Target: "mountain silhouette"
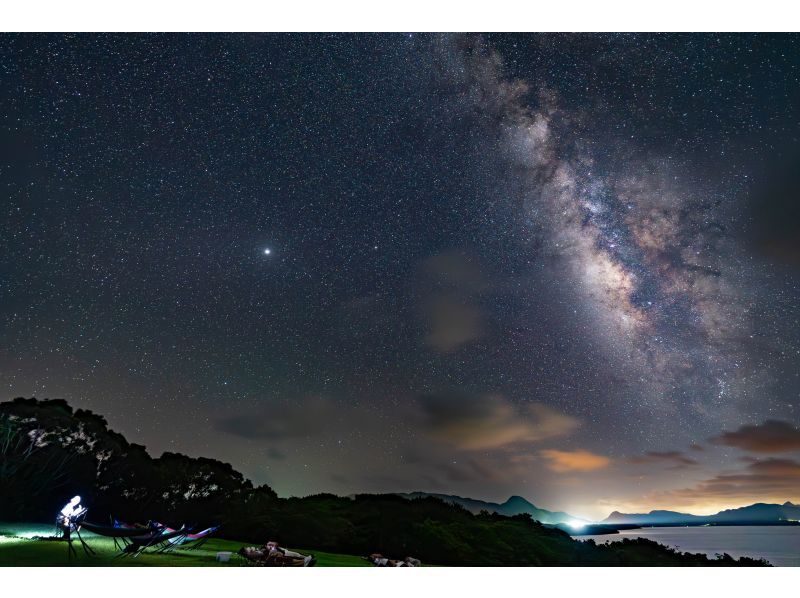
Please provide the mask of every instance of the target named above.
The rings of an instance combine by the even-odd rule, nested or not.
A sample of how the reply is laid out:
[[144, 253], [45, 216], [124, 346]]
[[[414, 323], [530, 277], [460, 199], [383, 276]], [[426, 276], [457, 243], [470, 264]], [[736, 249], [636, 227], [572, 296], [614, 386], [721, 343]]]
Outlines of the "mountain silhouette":
[[743, 507], [724, 510], [712, 515], [702, 516], [666, 510], [655, 510], [645, 513], [626, 514], [614, 511], [601, 523], [608, 524], [663, 525], [700, 524], [774, 524], [795, 521], [800, 521], [800, 506], [788, 501], [782, 504], [757, 503]]
[[399, 493], [399, 495], [409, 499], [427, 497], [439, 498], [445, 502], [462, 506], [471, 512], [478, 513], [483, 510], [493, 513], [509, 516], [521, 514], [529, 514], [534, 519], [544, 524], [565, 524], [576, 521], [585, 522], [584, 520], [564, 512], [555, 512], [540, 508], [521, 496], [516, 495], [509, 497], [504, 503], [496, 503], [453, 495], [421, 492]]

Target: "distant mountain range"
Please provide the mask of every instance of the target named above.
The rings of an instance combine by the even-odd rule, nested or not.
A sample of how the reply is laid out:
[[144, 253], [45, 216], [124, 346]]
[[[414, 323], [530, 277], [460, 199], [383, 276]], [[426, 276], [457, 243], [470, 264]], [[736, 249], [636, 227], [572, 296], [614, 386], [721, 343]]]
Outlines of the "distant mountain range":
[[407, 499], [426, 497], [434, 497], [451, 504], [458, 504], [474, 514], [483, 510], [508, 516], [524, 513], [546, 525], [556, 525], [569, 530], [579, 523], [588, 524], [581, 533], [608, 533], [594, 530], [603, 528], [647, 526], [694, 525], [759, 525], [780, 524], [790, 522], [800, 522], [800, 505], [789, 502], [782, 504], [757, 503], [746, 507], [724, 510], [713, 515], [704, 516], [665, 510], [654, 510], [647, 513], [637, 513], [631, 514], [614, 511], [606, 518], [597, 524], [591, 524], [586, 520], [561, 511], [555, 512], [539, 508], [521, 496], [512, 496], [503, 503], [489, 502], [455, 495], [421, 492], [397, 493]]
[[484, 501], [452, 495], [421, 492], [413, 492], [409, 493], [399, 493], [398, 495], [408, 499], [427, 497], [436, 497], [447, 503], [461, 505], [470, 512], [477, 513], [483, 510], [508, 516], [525, 513], [530, 514], [532, 518], [544, 524], [566, 524], [586, 521], [563, 512], [554, 512], [539, 508], [522, 497], [518, 496], [512, 496], [503, 503], [497, 503]]
[[713, 515], [701, 516], [665, 510], [655, 510], [648, 513], [628, 514], [615, 511], [600, 523], [615, 525], [666, 525], [741, 524], [771, 524], [792, 521], [800, 521], [800, 506], [787, 501], [783, 504], [775, 504], [757, 503], [749, 506], [733, 509], [724, 510]]

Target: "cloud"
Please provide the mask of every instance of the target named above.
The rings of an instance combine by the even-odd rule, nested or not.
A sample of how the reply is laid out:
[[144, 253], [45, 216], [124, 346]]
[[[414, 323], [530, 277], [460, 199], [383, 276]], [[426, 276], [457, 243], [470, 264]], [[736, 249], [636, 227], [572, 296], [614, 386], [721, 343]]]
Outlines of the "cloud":
[[286, 453], [275, 447], [272, 447], [267, 450], [266, 456], [271, 459], [278, 460], [286, 460]]
[[641, 455], [631, 457], [628, 461], [635, 464], [646, 464], [667, 463], [673, 465], [674, 468], [680, 468], [698, 465], [696, 460], [689, 457], [679, 451], [648, 451]]
[[430, 330], [425, 340], [426, 344], [443, 353], [451, 352], [461, 346], [482, 336], [484, 331], [482, 312], [475, 306], [462, 303], [454, 297], [444, 296], [438, 296], [429, 301], [427, 307]]
[[422, 263], [421, 269], [426, 278], [438, 286], [472, 293], [484, 289], [487, 285], [485, 278], [475, 259], [455, 250], [449, 250], [427, 258]]
[[484, 483], [489, 482], [496, 482], [501, 479], [497, 468], [487, 466], [487, 465], [473, 459], [467, 459], [463, 461], [442, 463], [437, 465], [437, 469], [443, 473], [447, 479], [453, 482], [475, 481]]
[[465, 450], [488, 450], [533, 443], [567, 434], [579, 427], [579, 420], [544, 405], [536, 403], [516, 404], [498, 395], [485, 395], [477, 396], [453, 394], [421, 396], [420, 403], [430, 436]]
[[483, 336], [486, 330], [483, 311], [475, 304], [479, 294], [489, 287], [488, 283], [476, 262], [467, 255], [454, 251], [448, 251], [433, 256], [423, 261], [420, 268], [422, 285], [424, 289], [422, 307], [428, 330], [425, 340], [425, 344], [443, 353], [449, 353], [466, 344]]
[[758, 453], [776, 453], [800, 450], [800, 430], [788, 422], [777, 420], [767, 420], [761, 425], [746, 425], [733, 432], [724, 432], [719, 436], [711, 439], [712, 443], [734, 447]]
[[800, 496], [800, 462], [792, 459], [770, 457], [750, 462], [744, 469], [735, 472], [723, 473], [699, 483], [693, 487], [656, 493], [646, 498], [657, 506], [661, 504], [670, 506], [704, 504], [723, 505], [738, 502], [744, 503], [755, 502], [797, 500]]
[[609, 458], [589, 452], [585, 450], [565, 451], [550, 449], [540, 451], [540, 455], [548, 461], [547, 467], [551, 470], [560, 473], [578, 471], [591, 471], [605, 468], [609, 466], [611, 462]]
[[283, 440], [289, 438], [320, 435], [334, 415], [334, 406], [330, 400], [319, 397], [308, 397], [289, 402], [283, 402], [267, 406], [264, 410], [257, 413], [241, 414], [218, 419], [215, 423], [217, 429], [233, 435], [249, 439]]

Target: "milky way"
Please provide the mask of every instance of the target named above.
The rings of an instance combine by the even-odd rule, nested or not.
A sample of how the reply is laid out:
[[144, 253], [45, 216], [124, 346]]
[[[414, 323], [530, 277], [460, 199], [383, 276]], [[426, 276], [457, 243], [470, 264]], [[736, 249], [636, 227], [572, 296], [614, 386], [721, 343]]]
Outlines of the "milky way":
[[520, 493], [542, 506], [599, 517], [612, 508], [661, 506], [703, 510], [760, 499], [800, 500], [797, 430], [800, 359], [796, 178], [800, 50], [794, 35], [391, 35], [6, 35], [0, 38], [1, 157], [4, 225], [0, 246], [0, 382], [6, 396], [60, 397], [105, 415], [113, 427], [153, 451], [175, 450], [222, 459], [281, 493], [429, 490], [499, 500]]
[[[637, 137], [607, 140], [587, 149], [569, 130], [571, 122], [592, 119], [592, 114], [560, 110], [557, 90], [533, 88], [523, 80], [509, 80], [502, 71], [502, 56], [478, 39], [458, 40], [470, 48], [447, 49], [462, 62], [449, 70], [458, 74], [483, 111], [496, 119], [510, 166], [504, 176], [519, 178], [523, 209], [535, 228], [532, 233], [550, 258], [564, 263], [557, 276], [568, 279], [577, 297], [576, 304], [592, 321], [590, 333], [602, 337], [610, 360], [643, 383], [639, 394], [624, 401], [634, 417], [656, 417], [665, 433], [661, 417], [672, 417], [682, 423], [697, 416], [710, 429], [739, 416], [739, 402], [748, 390], [748, 378], [763, 378], [748, 368], [745, 340], [753, 338], [747, 302], [755, 276], [729, 238], [725, 201], [731, 201], [731, 190], [722, 183], [708, 189], [690, 186], [698, 173], [689, 168], [679, 169], [668, 155], [641, 159]], [[609, 156], [627, 155], [609, 166]]]

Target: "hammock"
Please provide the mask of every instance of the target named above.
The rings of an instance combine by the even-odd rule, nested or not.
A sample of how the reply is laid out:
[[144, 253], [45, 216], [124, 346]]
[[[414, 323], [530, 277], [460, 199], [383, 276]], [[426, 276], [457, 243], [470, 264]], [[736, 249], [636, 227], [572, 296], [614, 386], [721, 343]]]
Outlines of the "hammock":
[[138, 536], [127, 539], [126, 544], [120, 556], [132, 556], [137, 557], [148, 548], [156, 548], [158, 553], [172, 546], [170, 542], [174, 541], [181, 542], [186, 535], [191, 532], [191, 529], [182, 528], [177, 530], [156, 524], [151, 534], [146, 536]]
[[215, 526], [200, 531], [196, 533], [190, 533], [186, 534], [182, 537], [177, 537], [169, 540], [169, 544], [162, 549], [162, 551], [169, 550], [175, 547], [180, 546], [190, 550], [193, 550], [198, 548], [207, 542], [210, 537], [218, 530], [220, 526]]
[[[184, 526], [179, 529], [174, 529], [156, 522], [150, 522], [147, 527], [131, 525], [112, 519], [112, 525], [102, 525], [85, 521], [86, 509], [80, 515], [69, 519], [61, 528], [75, 533], [85, 553], [95, 555], [95, 551], [89, 546], [81, 535], [81, 530], [86, 530], [100, 536], [113, 538], [115, 547], [121, 552], [116, 557], [132, 556], [136, 557], [149, 548], [155, 548], [157, 552], [163, 552], [184, 544], [191, 543], [190, 549], [195, 549], [202, 545], [218, 530], [219, 525], [195, 532], [193, 527]], [[75, 552], [71, 537], [68, 536], [68, 552], [70, 559]]]
[[154, 533], [162, 531], [163, 527], [149, 528], [115, 525], [114, 526], [100, 525], [84, 521], [81, 521], [80, 527], [98, 535], [115, 538], [139, 538], [150, 537]]
[[[158, 552], [164, 552], [169, 551], [179, 546], [184, 547], [188, 550], [193, 550], [198, 548], [207, 542], [210, 537], [218, 530], [220, 526], [215, 526], [193, 533], [190, 531], [195, 526], [189, 526], [189, 529], [183, 528], [179, 530], [166, 526], [162, 526], [163, 534], [158, 540], [157, 544], [163, 543], [163, 547], [159, 548]], [[114, 522], [118, 525], [130, 527], [130, 525], [119, 522]], [[176, 532], [183, 532], [176, 535]], [[157, 523], [154, 525], [162, 525]]]
[[[193, 532], [194, 526], [185, 526], [180, 529], [175, 529], [156, 522], [151, 523], [151, 528], [138, 527], [114, 519], [114, 526], [121, 529], [147, 531], [151, 529], [160, 530], [161, 534], [156, 536], [142, 548], [158, 547], [157, 552], [166, 552], [180, 546], [192, 551], [204, 545], [213, 534], [218, 530], [220, 526], [210, 527], [197, 532]], [[122, 536], [122, 541], [128, 544], [126, 539]], [[125, 547], [128, 553], [133, 549]], [[138, 538], [134, 537], [132, 542], [136, 542]]]
[[[155, 547], [163, 549], [162, 544], [168, 543], [172, 540], [180, 540], [193, 531], [182, 527], [179, 531], [157, 523], [147, 527], [135, 527], [115, 521], [113, 526], [101, 525], [83, 521], [80, 525], [77, 534], [85, 550], [94, 554], [93, 550], [89, 547], [80, 535], [80, 529], [82, 528], [98, 535], [114, 538], [115, 546], [121, 551], [118, 557], [132, 556], [136, 557], [148, 548]], [[122, 542], [121, 547], [117, 540]]]

